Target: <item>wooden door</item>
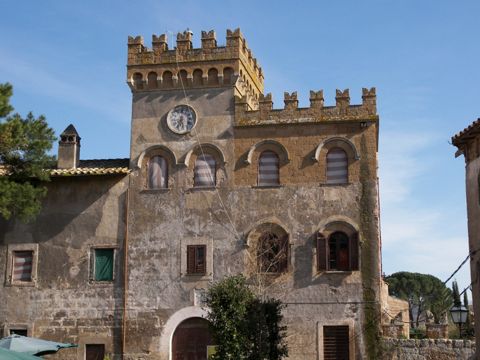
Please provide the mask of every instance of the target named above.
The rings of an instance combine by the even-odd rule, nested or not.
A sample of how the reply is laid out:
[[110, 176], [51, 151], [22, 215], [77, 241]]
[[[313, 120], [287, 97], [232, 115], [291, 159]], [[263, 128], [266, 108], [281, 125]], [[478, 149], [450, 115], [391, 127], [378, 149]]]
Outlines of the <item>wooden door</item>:
[[172, 360], [207, 360], [207, 345], [213, 345], [212, 337], [208, 328], [208, 321], [201, 318], [192, 318], [184, 321], [178, 326], [174, 333], [172, 341]]

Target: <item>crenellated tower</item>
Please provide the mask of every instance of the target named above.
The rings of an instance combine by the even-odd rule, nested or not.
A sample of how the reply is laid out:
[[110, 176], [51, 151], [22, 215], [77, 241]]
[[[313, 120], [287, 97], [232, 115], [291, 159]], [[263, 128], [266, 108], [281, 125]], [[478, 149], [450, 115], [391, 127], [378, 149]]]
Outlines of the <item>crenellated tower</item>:
[[255, 107], [264, 88], [264, 78], [262, 69], [255, 58], [240, 30], [226, 30], [226, 46], [218, 46], [215, 31], [201, 31], [201, 48], [192, 48], [193, 33], [188, 30], [177, 34], [176, 45], [173, 49], [169, 49], [167, 34], [152, 35], [152, 49], [146, 47], [142, 36], [129, 37], [128, 44], [127, 82], [133, 92], [160, 90], [168, 90], [183, 88], [235, 87], [235, 95], [240, 96], [248, 96], [250, 107]]

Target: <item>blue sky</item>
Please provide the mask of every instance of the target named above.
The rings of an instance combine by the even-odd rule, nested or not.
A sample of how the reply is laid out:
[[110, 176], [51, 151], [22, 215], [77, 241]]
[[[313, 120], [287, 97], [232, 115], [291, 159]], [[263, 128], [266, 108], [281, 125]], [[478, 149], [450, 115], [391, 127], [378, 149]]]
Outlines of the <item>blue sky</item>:
[[[411, 0], [277, 1], [118, 1], [6, 1], [1, 3], [0, 82], [10, 81], [14, 86], [13, 104], [19, 113], [45, 114], [58, 135], [70, 122], [74, 123], [82, 138], [82, 158], [128, 157], [131, 108], [131, 95], [126, 83], [127, 35], [143, 35], [149, 47], [152, 34], [175, 33], [190, 28], [196, 34], [194, 44], [198, 47], [200, 30], [216, 29], [219, 44], [224, 43], [226, 29], [240, 27], [264, 71], [266, 92], [272, 92], [276, 108], [282, 106], [284, 91], [299, 91], [300, 106], [308, 106], [308, 90], [325, 89], [325, 104], [334, 104], [335, 89], [349, 88], [353, 104], [361, 102], [361, 87], [377, 86], [378, 110], [381, 118], [379, 165], [384, 273], [403, 270], [430, 273], [443, 280], [458, 266], [468, 252], [467, 243], [463, 158], [454, 158], [455, 148], [449, 144], [450, 137], [480, 116], [479, 26], [480, 1]], [[456, 277], [462, 289], [469, 284], [469, 273], [466, 265]]]

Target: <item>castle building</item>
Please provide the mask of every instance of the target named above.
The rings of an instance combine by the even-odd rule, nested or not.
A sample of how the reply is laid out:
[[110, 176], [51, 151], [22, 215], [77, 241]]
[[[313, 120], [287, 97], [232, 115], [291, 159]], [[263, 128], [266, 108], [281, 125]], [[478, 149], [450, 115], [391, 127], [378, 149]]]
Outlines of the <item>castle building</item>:
[[129, 159], [80, 160], [80, 136], [71, 124], [60, 136], [58, 167], [54, 169], [42, 210], [36, 221], [27, 225], [16, 221], [0, 222], [0, 264], [4, 285], [0, 295], [0, 322], [5, 335], [14, 332], [78, 343], [79, 349], [62, 350], [67, 359], [97, 359], [106, 354], [130, 359], [206, 359], [206, 352], [214, 345], [205, 319], [204, 295], [210, 284], [229, 275], [244, 273], [259, 294], [281, 299], [287, 306], [283, 313], [288, 330], [289, 359], [365, 359], [373, 340], [367, 334], [380, 328], [388, 302], [382, 292], [377, 163], [379, 119], [377, 114], [375, 88], [362, 90], [362, 104], [350, 105], [349, 90], [336, 91], [336, 105], [325, 106], [323, 91], [310, 91], [310, 107], [298, 108], [297, 92], [285, 93], [283, 109], [274, 109], [271, 94], [264, 94], [263, 72], [239, 29], [227, 32], [226, 46], [218, 46], [214, 31], [201, 33], [201, 48], [193, 48], [191, 31], [178, 34], [175, 49], [169, 49], [165, 35], [153, 36], [152, 49], [145, 47], [142, 37], [128, 38], [127, 82], [132, 92], [131, 146]]
[[[468, 228], [470, 259], [470, 270], [472, 282], [472, 289], [474, 314], [480, 314], [480, 214], [480, 119], [478, 119], [459, 133], [452, 137], [452, 144], [458, 148], [456, 156], [464, 155], [466, 165], [465, 169], [467, 214], [468, 220]], [[480, 321], [475, 321], [475, 328], [476, 344], [480, 343]], [[480, 354], [478, 348], [475, 358], [480, 358]]]

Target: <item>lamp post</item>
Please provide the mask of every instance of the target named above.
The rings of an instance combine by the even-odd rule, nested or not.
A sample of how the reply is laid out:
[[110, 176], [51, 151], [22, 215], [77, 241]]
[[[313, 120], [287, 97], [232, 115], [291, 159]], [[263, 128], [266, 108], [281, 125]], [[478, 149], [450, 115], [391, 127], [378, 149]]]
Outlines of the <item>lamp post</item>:
[[462, 328], [462, 324], [466, 323], [467, 320], [468, 310], [465, 306], [461, 305], [459, 306], [453, 306], [450, 310], [450, 312], [453, 322], [459, 326], [459, 331], [460, 339], [462, 336], [462, 332], [461, 334]]

